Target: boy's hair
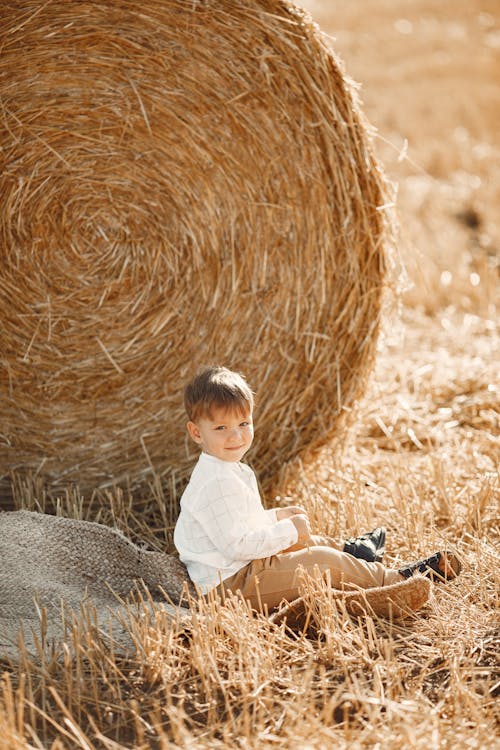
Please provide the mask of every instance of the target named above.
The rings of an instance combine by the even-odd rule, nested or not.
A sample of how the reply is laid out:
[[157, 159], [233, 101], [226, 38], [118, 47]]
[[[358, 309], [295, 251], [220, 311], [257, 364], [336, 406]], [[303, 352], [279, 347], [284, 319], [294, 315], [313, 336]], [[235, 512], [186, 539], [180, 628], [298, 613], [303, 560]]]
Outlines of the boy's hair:
[[251, 412], [253, 408], [253, 393], [242, 375], [225, 367], [211, 366], [200, 371], [186, 386], [184, 392], [184, 403], [187, 414], [190, 421], [195, 421], [200, 418], [207, 417], [211, 418], [213, 408], [221, 408], [241, 413], [247, 409]]

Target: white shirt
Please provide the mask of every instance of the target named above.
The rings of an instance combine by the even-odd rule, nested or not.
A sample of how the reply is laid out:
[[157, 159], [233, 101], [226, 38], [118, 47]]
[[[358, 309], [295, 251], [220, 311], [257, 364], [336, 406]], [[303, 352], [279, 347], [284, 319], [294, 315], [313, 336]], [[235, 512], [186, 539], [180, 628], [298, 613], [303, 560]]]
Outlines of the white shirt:
[[191, 580], [205, 593], [225, 579], [230, 577], [254, 559], [260, 559], [276, 554], [296, 542], [298, 538], [297, 529], [290, 519], [277, 520], [276, 509], [265, 510], [262, 504], [254, 472], [246, 465], [239, 462], [228, 462], [202, 452], [181, 499], [181, 510], [174, 532], [174, 542], [181, 560], [187, 567]]

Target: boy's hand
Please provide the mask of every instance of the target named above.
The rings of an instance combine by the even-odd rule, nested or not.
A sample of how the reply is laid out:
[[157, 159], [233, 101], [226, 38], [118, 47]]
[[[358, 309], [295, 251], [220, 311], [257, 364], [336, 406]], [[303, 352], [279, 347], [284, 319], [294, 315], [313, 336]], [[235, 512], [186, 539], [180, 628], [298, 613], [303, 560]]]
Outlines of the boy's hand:
[[290, 507], [277, 509], [277, 520], [281, 520], [291, 518], [297, 515], [302, 515], [307, 517], [307, 514], [305, 510], [299, 506], [288, 506]]
[[298, 538], [296, 543], [281, 551], [284, 553], [290, 552], [302, 549], [309, 546], [312, 541], [308, 517], [304, 514], [296, 514], [291, 517], [292, 522], [297, 529], [298, 533]]
[[290, 519], [296, 528], [298, 532], [298, 536], [297, 543], [300, 543], [304, 546], [311, 542], [311, 531], [307, 515], [303, 514], [296, 514]]

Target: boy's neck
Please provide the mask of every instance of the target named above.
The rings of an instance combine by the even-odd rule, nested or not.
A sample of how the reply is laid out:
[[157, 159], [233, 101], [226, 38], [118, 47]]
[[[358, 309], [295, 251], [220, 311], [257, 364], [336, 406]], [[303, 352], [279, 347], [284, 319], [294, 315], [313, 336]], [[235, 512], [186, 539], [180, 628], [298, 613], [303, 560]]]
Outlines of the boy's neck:
[[242, 461], [231, 461], [225, 460], [223, 459], [206, 452], [207, 451], [202, 451], [200, 455], [200, 459], [203, 456], [208, 457], [216, 461], [230, 466], [233, 465], [240, 465]]

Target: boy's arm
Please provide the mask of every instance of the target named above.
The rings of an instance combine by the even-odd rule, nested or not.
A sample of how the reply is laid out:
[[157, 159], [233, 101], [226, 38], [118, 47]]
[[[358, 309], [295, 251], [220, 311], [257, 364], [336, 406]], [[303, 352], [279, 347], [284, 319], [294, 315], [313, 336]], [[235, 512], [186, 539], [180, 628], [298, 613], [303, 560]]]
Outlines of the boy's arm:
[[301, 514], [295, 514], [291, 519], [298, 531], [298, 538], [296, 542], [282, 551], [286, 553], [303, 549], [311, 545], [312, 541], [308, 516]]
[[[299, 506], [289, 506], [286, 508], [276, 508], [265, 511], [269, 516], [271, 523], [288, 518], [292, 520], [298, 531], [298, 538], [296, 542], [281, 551], [285, 553], [296, 551], [310, 546], [312, 542], [308, 516], [305, 510]], [[299, 516], [305, 519], [305, 525], [299, 518]]]
[[289, 506], [286, 508], [276, 508], [276, 516], [279, 521], [285, 518], [292, 518], [296, 515], [303, 515], [307, 516], [307, 512], [302, 507], [298, 506]]
[[305, 509], [299, 506], [289, 506], [285, 508], [275, 507], [277, 508], [266, 509], [265, 513], [270, 523], [274, 523], [278, 520], [282, 520], [287, 518], [291, 518], [296, 515], [308, 515]]
[[214, 480], [205, 487], [202, 500], [191, 512], [212, 542], [227, 558], [235, 560], [251, 560], [271, 556], [296, 543], [300, 537], [295, 523], [290, 519], [276, 520], [274, 524], [264, 523], [255, 528], [249, 526], [248, 514], [241, 487], [236, 483], [226, 480]]

